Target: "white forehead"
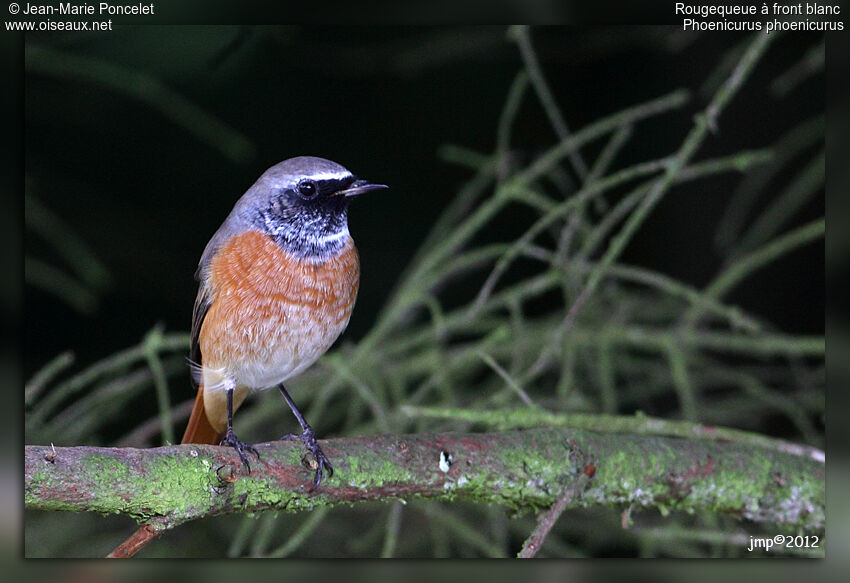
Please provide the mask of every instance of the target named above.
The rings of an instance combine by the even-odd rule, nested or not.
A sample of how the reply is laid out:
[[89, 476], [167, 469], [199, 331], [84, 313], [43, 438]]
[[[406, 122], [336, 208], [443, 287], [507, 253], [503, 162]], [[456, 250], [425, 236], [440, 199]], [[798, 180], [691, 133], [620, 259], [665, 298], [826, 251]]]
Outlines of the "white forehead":
[[348, 171], [342, 168], [342, 171], [338, 171], [334, 172], [330, 171], [324, 171], [316, 172], [309, 174], [305, 175], [305, 177], [309, 177], [316, 180], [330, 180], [345, 179], [350, 177], [353, 175]]
[[349, 178], [353, 175], [344, 167], [332, 161], [322, 158], [307, 156], [302, 156], [285, 160], [271, 167], [264, 173], [263, 178], [279, 183], [296, 182], [304, 178], [310, 178], [316, 180], [337, 180]]

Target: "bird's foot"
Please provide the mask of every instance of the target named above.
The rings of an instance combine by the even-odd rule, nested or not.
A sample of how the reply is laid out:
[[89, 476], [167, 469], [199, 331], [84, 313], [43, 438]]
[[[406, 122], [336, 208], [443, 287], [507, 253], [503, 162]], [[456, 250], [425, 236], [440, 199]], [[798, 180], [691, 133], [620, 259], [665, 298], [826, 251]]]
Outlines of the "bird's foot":
[[261, 458], [257, 449], [251, 445], [237, 439], [235, 434], [230, 428], [223, 439], [221, 440], [220, 445], [228, 445], [234, 448], [238, 454], [241, 460], [247, 469], [247, 470], [250, 475], [251, 469], [246, 452], [256, 455], [258, 460]]
[[293, 440], [298, 439], [302, 441], [307, 449], [315, 457], [316, 469], [313, 484], [309, 491], [312, 492], [319, 486], [323, 476], [323, 470], [327, 469], [328, 477], [332, 477], [334, 470], [328, 458], [324, 453], [319, 445], [314, 430], [308, 426], [301, 434], [288, 434], [281, 437], [280, 440]]

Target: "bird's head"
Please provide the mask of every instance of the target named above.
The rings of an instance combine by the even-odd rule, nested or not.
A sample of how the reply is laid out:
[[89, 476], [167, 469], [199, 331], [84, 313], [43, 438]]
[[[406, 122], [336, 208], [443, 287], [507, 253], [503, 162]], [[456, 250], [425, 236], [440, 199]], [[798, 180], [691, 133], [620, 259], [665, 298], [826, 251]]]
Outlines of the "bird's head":
[[248, 208], [254, 215], [252, 221], [256, 227], [268, 234], [287, 250], [303, 256], [324, 256], [331, 255], [345, 245], [349, 236], [347, 217], [347, 211], [350, 201], [361, 194], [388, 187], [359, 179], [341, 165], [323, 158], [303, 156], [285, 160], [268, 169], [249, 190], [238, 204]]

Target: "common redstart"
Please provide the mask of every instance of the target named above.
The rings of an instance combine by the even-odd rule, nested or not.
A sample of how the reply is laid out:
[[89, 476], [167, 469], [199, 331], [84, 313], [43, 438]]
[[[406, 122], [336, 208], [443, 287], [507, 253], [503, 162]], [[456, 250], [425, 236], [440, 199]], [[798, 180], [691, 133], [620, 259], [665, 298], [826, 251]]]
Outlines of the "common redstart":
[[192, 317], [190, 363], [198, 395], [181, 443], [226, 443], [234, 448], [250, 473], [247, 451], [260, 457], [255, 447], [238, 440], [232, 426], [233, 412], [251, 391], [277, 386], [300, 424], [302, 433], [285, 435], [280, 439], [301, 439], [316, 459], [317, 467], [311, 491], [320, 485], [324, 468], [332, 475], [332, 465], [317, 443], [316, 436], [282, 383], [304, 371], [325, 353], [347, 326], [359, 291], [359, 257], [348, 228], [347, 211], [352, 198], [387, 186], [360, 180], [339, 164], [318, 157], [295, 157], [271, 166], [242, 197], [204, 249], [196, 275], [200, 284]]
[[[359, 179], [341, 165], [325, 159], [305, 156], [288, 159], [269, 168], [243, 195], [203, 251], [196, 274], [200, 284], [192, 316], [190, 355], [193, 383], [197, 389], [195, 403], [181, 443], [232, 445], [250, 473], [247, 452], [260, 456], [256, 448], [238, 439], [232, 425], [233, 412], [251, 391], [277, 386], [301, 426], [301, 433], [284, 435], [280, 439], [300, 439], [318, 463], [310, 492], [319, 487], [325, 469], [332, 476], [333, 466], [319, 445], [315, 434], [282, 383], [311, 366], [334, 342], [347, 326], [357, 297], [359, 282], [359, 257], [348, 228], [347, 211], [352, 198], [387, 186]], [[130, 557], [156, 534], [144, 527], [109, 555], [113, 557]]]

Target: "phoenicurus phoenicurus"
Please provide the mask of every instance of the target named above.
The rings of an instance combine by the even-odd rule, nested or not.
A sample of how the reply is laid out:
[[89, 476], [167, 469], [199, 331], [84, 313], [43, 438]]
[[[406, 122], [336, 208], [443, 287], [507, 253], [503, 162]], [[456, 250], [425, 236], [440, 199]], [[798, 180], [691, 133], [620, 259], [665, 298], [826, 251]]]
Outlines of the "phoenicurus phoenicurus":
[[[256, 448], [238, 439], [233, 429], [233, 413], [252, 390], [277, 387], [301, 426], [301, 433], [284, 435], [280, 439], [300, 439], [318, 463], [310, 491], [319, 487], [325, 469], [331, 476], [334, 468], [316, 440], [316, 436], [282, 383], [311, 366], [334, 342], [347, 327], [357, 295], [359, 283], [359, 257], [348, 228], [347, 211], [352, 198], [387, 186], [359, 179], [341, 165], [325, 159], [305, 156], [288, 159], [269, 168], [243, 195], [203, 251], [196, 274], [200, 286], [193, 310], [189, 362], [197, 391], [194, 406], [181, 443], [226, 444], [234, 448], [250, 473], [248, 454], [260, 455]], [[130, 557], [157, 534], [144, 527], [113, 551], [111, 557]]]
[[198, 387], [196, 401], [182, 443], [219, 443], [233, 446], [250, 473], [247, 453], [259, 454], [255, 448], [237, 439], [232, 423], [232, 415], [251, 390], [277, 387], [302, 427], [302, 433], [285, 435], [280, 439], [301, 439], [318, 462], [311, 491], [320, 484], [324, 468], [332, 475], [333, 467], [317, 443], [316, 436], [282, 383], [311, 366], [334, 342], [348, 325], [359, 286], [359, 257], [348, 228], [347, 211], [352, 198], [387, 186], [360, 180], [342, 166], [325, 159], [305, 156], [288, 159], [268, 169], [237, 202], [234, 208], [204, 249], [196, 275], [200, 285], [192, 317], [190, 359], [193, 381]]

